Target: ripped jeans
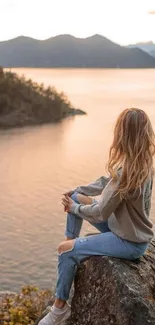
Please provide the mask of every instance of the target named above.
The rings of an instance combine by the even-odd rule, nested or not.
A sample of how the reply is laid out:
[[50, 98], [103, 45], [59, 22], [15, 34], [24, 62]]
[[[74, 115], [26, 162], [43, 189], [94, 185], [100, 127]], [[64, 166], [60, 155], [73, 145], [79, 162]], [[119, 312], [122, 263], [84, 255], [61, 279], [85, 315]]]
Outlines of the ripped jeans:
[[[94, 255], [101, 256], [108, 256], [131, 260], [137, 259], [143, 255], [148, 245], [147, 243], [134, 243], [124, 240], [112, 233], [108, 227], [108, 222], [97, 223], [92, 225], [100, 231], [100, 233], [96, 235], [91, 235], [87, 237], [82, 238], [78, 238], [81, 230], [83, 219], [72, 214], [68, 213], [67, 216], [66, 232], [66, 236], [75, 240], [73, 248], [69, 251], [64, 252], [58, 255], [58, 279], [56, 289], [56, 297], [63, 300], [67, 301], [69, 297], [70, 290], [73, 282], [76, 270], [76, 266], [84, 259]], [[75, 202], [79, 203], [77, 200], [77, 193], [73, 193], [72, 198]]]

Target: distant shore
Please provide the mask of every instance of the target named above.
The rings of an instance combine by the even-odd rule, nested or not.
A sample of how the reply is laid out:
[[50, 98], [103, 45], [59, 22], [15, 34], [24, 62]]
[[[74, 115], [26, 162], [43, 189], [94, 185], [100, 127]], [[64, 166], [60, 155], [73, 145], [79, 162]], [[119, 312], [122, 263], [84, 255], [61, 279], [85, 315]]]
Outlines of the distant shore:
[[[47, 68], [89, 68], [104, 68], [108, 69], [127, 68], [142, 68], [155, 68], [155, 58], [154, 51], [146, 52], [136, 46], [122, 46], [113, 42], [100, 34], [96, 34], [85, 38], [78, 38], [71, 35], [59, 35], [43, 40], [34, 39], [30, 37], [22, 36], [17, 37], [11, 40], [0, 42], [0, 51], [1, 53], [0, 64], [6, 67], [12, 66], [13, 67], [34, 67], [38, 68], [42, 67]], [[152, 49], [154, 49], [154, 44], [152, 44]]]
[[69, 116], [81, 115], [85, 115], [86, 113], [80, 109], [75, 109], [67, 97], [63, 92], [59, 93], [54, 87], [45, 87], [44, 84], [39, 84], [33, 81], [22, 76], [21, 77], [16, 74], [11, 72], [6, 69], [0, 68], [0, 129], [6, 129], [11, 128], [45, 124], [54, 123], [58, 122]]
[[56, 67], [47, 67], [41, 66], [43, 67], [31, 66], [13, 66], [9, 67], [9, 66], [4, 68], [4, 71], [11, 71], [13, 69], [34, 69], [39, 70], [37, 69], [44, 70], [78, 70], [154, 70], [155, 68], [155, 66], [153, 67], [148, 68], [144, 67], [136, 67], [132, 68], [128, 67], [118, 67], [120, 66], [112, 67], [93, 67], [82, 66], [78, 67], [74, 66], [70, 67], [65, 66], [63, 67], [60, 66]]

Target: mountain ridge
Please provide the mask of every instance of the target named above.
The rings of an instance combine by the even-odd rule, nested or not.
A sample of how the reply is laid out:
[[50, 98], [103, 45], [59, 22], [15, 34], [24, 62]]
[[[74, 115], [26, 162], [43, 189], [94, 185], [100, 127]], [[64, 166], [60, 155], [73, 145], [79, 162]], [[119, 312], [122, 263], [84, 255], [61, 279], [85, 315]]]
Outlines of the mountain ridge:
[[44, 40], [38, 40], [30, 37], [22, 36], [6, 41], [0, 42], [0, 65], [4, 67], [35, 67], [50, 68], [54, 67], [59, 68], [63, 67], [88, 68], [151, 68], [155, 68], [155, 59], [150, 55], [138, 48], [127, 48], [113, 42], [101, 35], [97, 34], [84, 38], [78, 38], [69, 34], [62, 35], [58, 35]]
[[154, 45], [153, 41], [149, 41], [147, 42], [140, 42], [135, 44], [131, 44], [126, 47], [131, 48], [138, 48], [149, 54], [154, 57], [155, 57], [155, 43]]

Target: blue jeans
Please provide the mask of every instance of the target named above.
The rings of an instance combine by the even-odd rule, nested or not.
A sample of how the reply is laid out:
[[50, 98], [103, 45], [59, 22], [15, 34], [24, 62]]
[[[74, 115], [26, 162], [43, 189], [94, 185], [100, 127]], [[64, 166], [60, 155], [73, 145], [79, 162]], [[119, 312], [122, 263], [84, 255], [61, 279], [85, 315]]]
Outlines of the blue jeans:
[[[135, 243], [124, 240], [112, 233], [108, 227], [108, 223], [104, 222], [92, 225], [100, 231], [100, 233], [96, 235], [92, 235], [87, 237], [82, 238], [78, 238], [82, 225], [83, 220], [75, 215], [68, 213], [67, 215], [66, 236], [76, 240], [75, 241], [73, 248], [70, 250], [62, 253], [58, 255], [58, 278], [56, 290], [56, 297], [63, 300], [67, 301], [69, 297], [69, 293], [73, 282], [76, 270], [76, 266], [84, 259], [94, 255], [101, 256], [108, 256], [131, 260], [139, 259], [138, 258], [143, 255], [148, 245], [147, 243]], [[77, 200], [77, 193], [72, 194], [72, 198], [75, 202], [79, 203]]]

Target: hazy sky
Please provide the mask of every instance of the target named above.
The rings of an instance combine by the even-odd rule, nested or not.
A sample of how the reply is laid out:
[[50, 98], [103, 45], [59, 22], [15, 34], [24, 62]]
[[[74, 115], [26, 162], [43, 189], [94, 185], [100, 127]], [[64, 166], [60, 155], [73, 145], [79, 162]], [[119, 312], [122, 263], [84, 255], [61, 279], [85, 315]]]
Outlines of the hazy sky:
[[86, 37], [97, 33], [103, 35], [116, 42], [121, 44], [136, 43], [134, 42], [153, 40], [155, 43], [155, 0], [0, 0], [0, 40], [6, 40], [21, 35], [29, 36], [40, 39], [44, 39], [59, 34], [71, 34], [78, 37]]

